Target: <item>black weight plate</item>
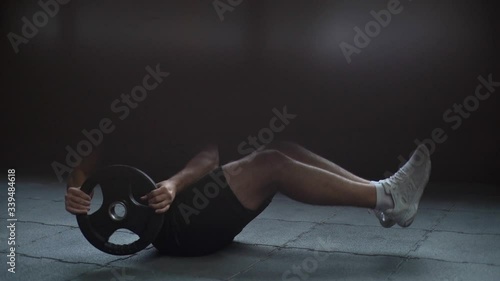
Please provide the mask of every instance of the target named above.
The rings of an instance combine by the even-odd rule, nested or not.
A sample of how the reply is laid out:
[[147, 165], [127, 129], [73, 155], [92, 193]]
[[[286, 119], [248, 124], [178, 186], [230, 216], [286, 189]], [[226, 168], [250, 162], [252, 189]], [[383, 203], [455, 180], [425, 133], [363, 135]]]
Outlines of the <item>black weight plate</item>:
[[[100, 185], [103, 195], [103, 202], [101, 207], [95, 212], [89, 215], [77, 215], [77, 221], [81, 231], [87, 240], [95, 247], [104, 252], [115, 255], [128, 255], [133, 254], [145, 248], [154, 241], [160, 230], [163, 224], [163, 214], [156, 214], [154, 210], [141, 202], [140, 197], [147, 194], [156, 188], [154, 181], [143, 172], [136, 168], [124, 165], [113, 165], [105, 168], [90, 176], [80, 189], [89, 195], [97, 185]], [[124, 245], [120, 245], [108, 242], [109, 238], [116, 230], [124, 228], [136, 233], [140, 238], [136, 241], [132, 243]], [[126, 208], [126, 212], [122, 219], [113, 218], [110, 207], [118, 203]]]

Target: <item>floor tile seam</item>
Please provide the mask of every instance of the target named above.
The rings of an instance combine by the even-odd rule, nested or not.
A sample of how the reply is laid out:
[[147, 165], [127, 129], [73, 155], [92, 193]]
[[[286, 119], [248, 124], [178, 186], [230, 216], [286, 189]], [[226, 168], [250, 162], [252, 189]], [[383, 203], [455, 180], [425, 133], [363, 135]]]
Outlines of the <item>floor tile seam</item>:
[[38, 241], [43, 240], [50, 237], [61, 234], [61, 233], [68, 232], [74, 229], [65, 229], [60, 231], [59, 231], [55, 233], [48, 235], [42, 236], [38, 238], [28, 242], [25, 244], [20, 244], [24, 247], [25, 245], [26, 247], [31, 245]]
[[18, 219], [17, 222], [27, 223], [40, 224], [38, 225], [51, 226], [62, 227], [66, 227], [74, 229], [76, 229], [80, 227], [71, 225], [57, 224], [53, 224], [41, 222], [28, 220], [24, 220], [21, 218], [22, 219]]
[[451, 211], [455, 205], [455, 203], [453, 203], [448, 209], [443, 211], [441, 215], [433, 224], [430, 229], [425, 231], [425, 232], [420, 239], [415, 242], [415, 243], [408, 251], [405, 255], [404, 259], [398, 264], [394, 271], [391, 272], [386, 279], [387, 280], [392, 280], [392, 276], [393, 276], [399, 272], [399, 271], [405, 263], [409, 260], [411, 253], [415, 253], [420, 247], [428, 238], [429, 236], [433, 231], [441, 222]]
[[15, 253], [19, 256], [22, 257], [26, 257], [36, 259], [45, 259], [58, 262], [69, 264], [77, 264], [92, 265], [97, 266], [103, 268], [107, 267], [107, 266], [100, 264], [96, 263], [84, 262], [79, 262], [69, 261], [48, 256], [34, 256], [23, 253]]
[[[221, 280], [227, 280], [225, 281], [233, 280], [238, 276], [244, 274], [249, 271], [257, 264], [265, 261], [272, 257], [275, 252], [277, 252], [281, 251], [281, 248], [278, 246], [273, 246], [273, 250], [272, 248], [264, 257], [259, 259], [240, 271], [235, 273], [228, 277]], [[265, 246], [269, 247], [269, 245], [263, 245], [261, 246]]]
[[[298, 240], [299, 239], [304, 235], [313, 231], [316, 227], [322, 223], [322, 222], [317, 223], [311, 222], [307, 222], [313, 224], [309, 229], [301, 233], [294, 238], [289, 239], [289, 240], [281, 245], [273, 247], [277, 247], [268, 252], [265, 257], [253, 263], [246, 268], [232, 275], [225, 279], [223, 280], [232, 280], [238, 276], [245, 273], [249, 271], [257, 264], [265, 261], [272, 257], [275, 253], [281, 251], [281, 249], [286, 248], [287, 244], [291, 243]], [[258, 244], [254, 244], [252, 245], [256, 245]], [[264, 246], [268, 246], [270, 245], [266, 245]]]

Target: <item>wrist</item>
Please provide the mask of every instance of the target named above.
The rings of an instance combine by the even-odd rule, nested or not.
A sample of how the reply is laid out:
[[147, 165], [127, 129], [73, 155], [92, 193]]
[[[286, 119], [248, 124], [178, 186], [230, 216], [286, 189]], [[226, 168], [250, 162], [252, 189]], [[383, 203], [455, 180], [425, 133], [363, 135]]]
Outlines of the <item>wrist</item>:
[[167, 180], [170, 184], [169, 186], [174, 186], [175, 191], [177, 191], [183, 187], [181, 186], [184, 186], [186, 182], [186, 177], [181, 174], [178, 174]]
[[174, 177], [167, 180], [171, 183], [172, 183], [173, 187], [174, 185], [176, 189], [182, 186], [183, 185], [185, 181], [182, 178], [178, 177]]

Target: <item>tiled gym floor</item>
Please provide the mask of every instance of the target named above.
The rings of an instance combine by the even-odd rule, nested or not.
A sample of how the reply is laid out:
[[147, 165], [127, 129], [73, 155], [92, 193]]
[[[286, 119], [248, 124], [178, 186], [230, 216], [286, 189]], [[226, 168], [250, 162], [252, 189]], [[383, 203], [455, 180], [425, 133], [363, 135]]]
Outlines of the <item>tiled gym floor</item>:
[[267, 210], [248, 226], [236, 239], [233, 245], [213, 255], [196, 258], [175, 258], [158, 256], [152, 247], [131, 256], [122, 257], [105, 254], [96, 249], [85, 240], [77, 226], [75, 217], [64, 211], [64, 187], [60, 184], [19, 183], [17, 184], [16, 265], [16, 274], [7, 272], [7, 210], [6, 196], [0, 195], [1, 241], [1, 280], [107, 280], [111, 281], [152, 280], [401, 280], [440, 280], [445, 281], [500, 280], [500, 198], [497, 187], [475, 184], [430, 184], [424, 196], [419, 214], [413, 225], [406, 229], [399, 228], [385, 229], [379, 226], [374, 216], [365, 209], [309, 206], [295, 202], [283, 196], [277, 196]]

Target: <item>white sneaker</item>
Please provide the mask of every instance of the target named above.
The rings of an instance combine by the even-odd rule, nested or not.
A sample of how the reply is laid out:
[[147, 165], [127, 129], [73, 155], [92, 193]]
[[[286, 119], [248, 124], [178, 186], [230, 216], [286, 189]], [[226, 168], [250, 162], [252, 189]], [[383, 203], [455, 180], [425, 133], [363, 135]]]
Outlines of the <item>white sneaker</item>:
[[391, 194], [394, 202], [394, 208], [386, 210], [378, 215], [376, 214], [378, 218], [382, 217], [384, 221], [383, 225], [390, 225], [391, 221], [395, 222], [402, 227], [407, 227], [411, 225], [417, 213], [420, 200], [429, 179], [431, 167], [430, 154], [425, 145], [419, 145], [412, 156], [404, 166], [390, 178], [380, 181], [386, 192]]
[[375, 215], [378, 219], [381, 225], [385, 228], [390, 228], [396, 224], [397, 223], [393, 220], [387, 217], [387, 215], [382, 211], [378, 210], [374, 210]]

